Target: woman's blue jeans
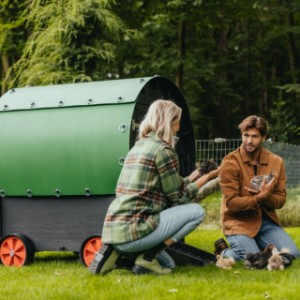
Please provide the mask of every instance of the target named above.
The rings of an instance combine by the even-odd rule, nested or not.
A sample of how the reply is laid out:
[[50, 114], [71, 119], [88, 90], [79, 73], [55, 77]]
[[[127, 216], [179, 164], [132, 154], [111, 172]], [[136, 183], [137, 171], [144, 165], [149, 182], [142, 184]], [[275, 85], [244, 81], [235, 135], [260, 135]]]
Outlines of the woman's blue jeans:
[[244, 260], [247, 253], [256, 253], [260, 251], [265, 248], [269, 244], [273, 244], [279, 251], [283, 248], [288, 249], [290, 254], [292, 254], [296, 259], [299, 255], [299, 251], [297, 247], [293, 241], [285, 231], [271, 220], [268, 216], [263, 216], [262, 225], [258, 234], [253, 238], [251, 238], [245, 235], [227, 235], [226, 238], [229, 244], [230, 244], [230, 248], [224, 250], [222, 254], [223, 257], [233, 257], [237, 261]]
[[[170, 239], [176, 242], [182, 239], [196, 228], [197, 228], [204, 218], [205, 214], [204, 209], [199, 204], [191, 203], [169, 208], [161, 212], [160, 215], [159, 223], [156, 229], [148, 235], [140, 239], [125, 243], [112, 245], [118, 252], [126, 254], [135, 253], [140, 253], [150, 249], [163, 242], [166, 240]], [[174, 268], [175, 264], [173, 260], [166, 251], [162, 251], [157, 256], [157, 258], [164, 267]]]

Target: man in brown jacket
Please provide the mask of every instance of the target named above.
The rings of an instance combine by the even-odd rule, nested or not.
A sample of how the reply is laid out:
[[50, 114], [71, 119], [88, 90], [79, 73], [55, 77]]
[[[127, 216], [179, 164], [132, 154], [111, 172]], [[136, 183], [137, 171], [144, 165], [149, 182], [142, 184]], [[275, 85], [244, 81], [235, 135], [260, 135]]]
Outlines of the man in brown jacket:
[[[274, 209], [280, 209], [284, 206], [286, 199], [286, 177], [284, 164], [282, 158], [262, 147], [262, 145], [265, 140], [267, 132], [267, 125], [263, 118], [252, 115], [243, 120], [239, 126], [242, 136], [242, 145], [237, 149], [226, 156], [222, 161], [220, 175], [220, 184], [223, 196], [221, 210], [221, 219], [223, 232], [230, 245], [229, 249], [224, 239], [220, 239], [215, 242], [216, 253], [224, 257], [233, 257], [236, 261], [243, 260], [247, 253], [255, 253], [260, 251], [265, 248], [268, 244], [272, 244], [279, 250], [286, 247], [295, 258], [299, 256], [299, 251], [295, 244], [281, 226], [277, 215]], [[259, 177], [254, 176], [264, 175]]]

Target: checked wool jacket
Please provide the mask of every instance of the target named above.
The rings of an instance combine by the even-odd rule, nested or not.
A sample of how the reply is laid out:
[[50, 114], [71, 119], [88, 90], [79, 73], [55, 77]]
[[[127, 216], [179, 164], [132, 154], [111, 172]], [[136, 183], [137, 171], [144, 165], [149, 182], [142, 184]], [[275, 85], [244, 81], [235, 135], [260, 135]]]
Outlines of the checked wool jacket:
[[195, 183], [189, 182], [188, 178], [182, 178], [179, 174], [179, 166], [177, 154], [171, 146], [157, 138], [152, 131], [146, 138], [139, 140], [129, 152], [126, 159], [117, 183], [116, 192], [116, 197], [109, 207], [104, 223], [102, 238], [103, 242], [107, 244], [114, 244], [123, 243], [139, 239], [149, 234], [157, 227], [159, 220], [159, 213], [163, 210], [167, 208], [187, 203], [192, 202], [198, 193], [198, 189]]

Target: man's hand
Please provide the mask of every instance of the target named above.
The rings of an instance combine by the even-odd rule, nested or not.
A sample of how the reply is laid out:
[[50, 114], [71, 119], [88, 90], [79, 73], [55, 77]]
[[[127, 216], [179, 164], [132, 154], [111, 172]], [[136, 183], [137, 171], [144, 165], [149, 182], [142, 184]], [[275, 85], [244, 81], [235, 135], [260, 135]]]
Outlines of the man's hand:
[[249, 192], [254, 195], [257, 195], [257, 199], [259, 203], [260, 202], [269, 197], [274, 187], [275, 179], [275, 177], [273, 177], [267, 184], [266, 182], [266, 178], [264, 177], [260, 188], [258, 189], [260, 190], [253, 189], [249, 187], [245, 187], [245, 189]]

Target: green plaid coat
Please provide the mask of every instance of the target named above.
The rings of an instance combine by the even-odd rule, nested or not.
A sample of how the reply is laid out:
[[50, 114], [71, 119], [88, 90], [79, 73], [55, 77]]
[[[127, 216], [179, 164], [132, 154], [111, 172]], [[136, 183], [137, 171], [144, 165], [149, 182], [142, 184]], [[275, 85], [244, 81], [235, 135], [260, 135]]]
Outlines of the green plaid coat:
[[175, 151], [166, 143], [157, 138], [153, 132], [145, 138], [137, 142], [133, 148], [129, 151], [117, 183], [116, 192], [116, 197], [109, 207], [105, 220], [102, 235], [102, 242], [108, 244], [114, 244], [127, 242], [139, 239], [149, 234], [157, 227], [159, 220], [159, 213], [163, 210], [170, 207], [192, 202], [197, 195], [198, 189], [195, 183], [189, 182], [188, 178], [183, 179], [178, 173], [179, 169], [178, 157]]

